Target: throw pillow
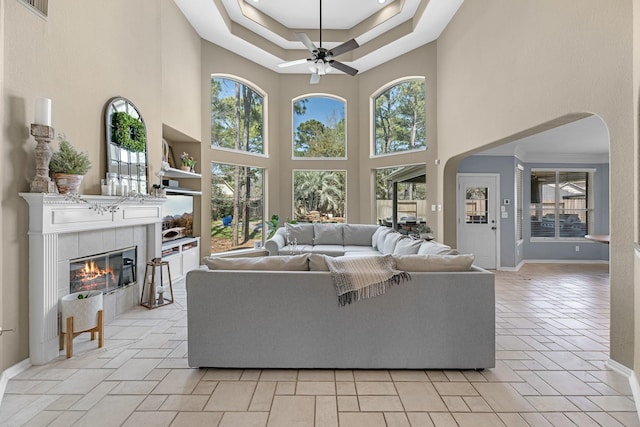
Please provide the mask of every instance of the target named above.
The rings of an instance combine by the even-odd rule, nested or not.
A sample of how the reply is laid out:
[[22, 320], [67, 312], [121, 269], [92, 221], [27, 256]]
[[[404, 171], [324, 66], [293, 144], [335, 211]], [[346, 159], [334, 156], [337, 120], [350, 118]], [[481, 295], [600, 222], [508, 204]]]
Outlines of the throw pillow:
[[344, 245], [365, 246], [372, 246], [372, 234], [381, 227], [371, 224], [344, 224], [343, 229]]
[[298, 245], [304, 244], [313, 245], [314, 235], [314, 228], [313, 224], [293, 224], [285, 223], [285, 240], [288, 233], [291, 242], [296, 241]]
[[410, 238], [406, 238], [398, 241], [394, 249], [393, 254], [396, 255], [406, 255], [417, 254], [420, 247], [423, 242], [424, 241]]
[[386, 235], [382, 251], [383, 255], [392, 254], [398, 241], [402, 239], [407, 237], [397, 232], [393, 232]]
[[470, 254], [463, 254], [461, 255], [393, 255], [396, 262], [397, 269], [402, 271], [417, 272], [452, 272], [469, 271], [474, 260], [474, 255]]
[[424, 241], [418, 250], [417, 254], [422, 255], [457, 255], [458, 253], [456, 249], [452, 249], [450, 246], [435, 242], [431, 241]]
[[329, 271], [325, 259], [326, 255], [320, 254], [309, 254], [308, 262], [309, 266], [309, 271]]
[[395, 233], [395, 231], [390, 228], [386, 227], [382, 227], [379, 233], [378, 234], [376, 243], [374, 246], [378, 251], [382, 252], [382, 251], [384, 247], [384, 243], [387, 235], [391, 233]]
[[277, 271], [308, 271], [308, 254], [301, 254], [303, 255], [283, 256], [251, 257], [231, 258], [227, 258], [211, 256], [203, 258], [204, 263], [208, 266], [210, 270], [254, 270]]
[[313, 242], [314, 245], [343, 245], [343, 230], [341, 225], [335, 224], [313, 224], [314, 239]]

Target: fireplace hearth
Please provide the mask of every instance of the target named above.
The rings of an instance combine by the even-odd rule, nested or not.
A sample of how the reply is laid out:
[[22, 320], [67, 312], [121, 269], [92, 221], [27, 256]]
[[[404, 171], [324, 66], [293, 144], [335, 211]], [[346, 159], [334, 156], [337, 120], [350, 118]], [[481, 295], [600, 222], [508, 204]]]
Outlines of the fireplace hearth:
[[137, 251], [135, 247], [123, 249], [109, 252], [75, 259], [69, 261], [70, 265], [70, 284], [69, 293], [97, 290], [101, 291], [106, 294], [118, 288], [136, 282], [136, 271]]

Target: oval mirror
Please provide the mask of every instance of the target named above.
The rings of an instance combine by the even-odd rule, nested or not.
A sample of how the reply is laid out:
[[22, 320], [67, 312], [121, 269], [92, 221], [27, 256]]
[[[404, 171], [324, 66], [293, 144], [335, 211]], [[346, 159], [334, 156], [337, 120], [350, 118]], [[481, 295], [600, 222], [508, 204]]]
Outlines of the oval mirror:
[[148, 194], [147, 134], [146, 127], [141, 114], [134, 104], [126, 98], [120, 97], [115, 97], [108, 102], [105, 113], [107, 152], [107, 173], [115, 174], [120, 181], [126, 180], [128, 191], [143, 194]]

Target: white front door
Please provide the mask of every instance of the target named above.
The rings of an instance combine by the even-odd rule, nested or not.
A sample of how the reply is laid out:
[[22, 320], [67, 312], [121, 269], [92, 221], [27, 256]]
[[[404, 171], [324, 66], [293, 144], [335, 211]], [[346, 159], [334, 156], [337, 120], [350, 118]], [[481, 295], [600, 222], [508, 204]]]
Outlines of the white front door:
[[474, 264], [487, 269], [496, 269], [498, 256], [498, 239], [499, 233], [498, 226], [500, 222], [497, 216], [498, 191], [499, 175], [495, 174], [458, 174], [457, 240], [458, 251], [462, 253], [475, 254]]

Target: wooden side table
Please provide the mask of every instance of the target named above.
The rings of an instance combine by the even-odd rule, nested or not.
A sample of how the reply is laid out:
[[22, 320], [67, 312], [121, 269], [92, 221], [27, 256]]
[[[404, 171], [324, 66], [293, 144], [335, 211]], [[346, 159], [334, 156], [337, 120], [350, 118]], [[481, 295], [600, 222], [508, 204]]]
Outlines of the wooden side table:
[[[173, 303], [174, 299], [169, 263], [159, 258], [154, 258], [146, 264], [144, 276], [144, 282], [140, 304], [150, 309]], [[156, 270], [159, 269], [160, 285], [164, 290], [163, 271], [163, 267], [166, 267], [168, 278], [168, 282], [170, 294], [170, 299], [164, 297], [165, 292], [158, 293], [156, 297]], [[148, 277], [149, 268], [151, 268], [151, 278], [149, 282]]]

